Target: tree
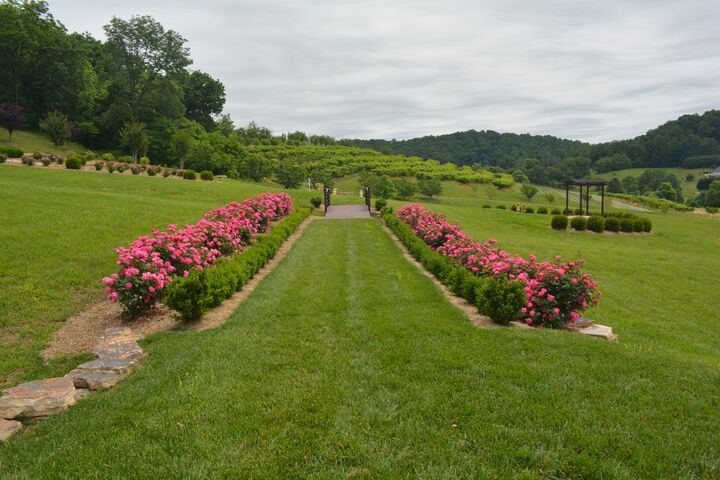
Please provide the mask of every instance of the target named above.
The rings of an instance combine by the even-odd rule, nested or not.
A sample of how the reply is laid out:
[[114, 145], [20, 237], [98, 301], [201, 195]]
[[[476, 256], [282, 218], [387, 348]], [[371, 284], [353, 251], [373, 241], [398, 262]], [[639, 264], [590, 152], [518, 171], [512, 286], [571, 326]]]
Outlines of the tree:
[[625, 193], [635, 195], [639, 194], [639, 184], [637, 178], [630, 176], [625, 176], [622, 181], [622, 186]]
[[256, 154], [251, 154], [244, 160], [241, 175], [242, 177], [247, 178], [255, 182], [259, 182], [272, 173], [271, 165], [268, 160], [261, 156]]
[[428, 198], [438, 195], [442, 192], [442, 185], [439, 179], [433, 178], [419, 178], [417, 184], [417, 188], [421, 195]]
[[715, 180], [710, 186], [705, 195], [705, 206], [710, 207], [720, 207], [720, 180]]
[[390, 197], [393, 193], [394, 189], [394, 185], [391, 179], [383, 175], [379, 179], [373, 190], [371, 188], [371, 195], [381, 198], [386, 199]]
[[118, 67], [115, 75], [123, 79], [126, 95], [134, 118], [136, 118], [147, 93], [156, 80], [163, 75], [180, 71], [190, 64], [189, 49], [185, 46], [186, 40], [173, 30], [165, 30], [161, 24], [149, 16], [132, 16], [128, 21], [115, 17], [103, 27], [107, 38], [106, 44]]
[[663, 182], [659, 187], [657, 193], [658, 197], [666, 199], [672, 201], [677, 201], [677, 193], [670, 182]]
[[141, 122], [135, 122], [131, 121], [126, 123], [120, 131], [119, 134], [122, 146], [130, 151], [134, 163], [136, 163], [140, 154], [146, 150], [148, 146], [148, 139], [145, 124]]
[[497, 194], [497, 189], [494, 185], [490, 184], [489, 184], [485, 186], [484, 191], [485, 195], [488, 199], [491, 203]]
[[523, 184], [520, 189], [522, 194], [530, 201], [537, 193], [538, 192], [538, 188], [534, 185], [530, 184]]
[[44, 118], [40, 121], [39, 125], [41, 129], [56, 146], [61, 146], [70, 138], [71, 134], [70, 126], [67, 117], [64, 113], [58, 111], [54, 111], [46, 114]]
[[623, 186], [619, 179], [615, 177], [610, 180], [607, 187], [607, 191], [610, 193], [625, 193]]
[[291, 145], [300, 145], [308, 142], [308, 137], [304, 132], [298, 131], [287, 134], [287, 143]]
[[12, 143], [12, 135], [15, 130], [20, 128], [25, 120], [25, 113], [23, 108], [15, 102], [7, 102], [0, 105], [0, 126], [7, 129], [9, 133], [9, 142]]
[[184, 129], [177, 132], [171, 137], [170, 148], [175, 158], [179, 164], [179, 168], [183, 171], [185, 159], [190, 151], [194, 139], [192, 134], [188, 129]]
[[544, 197], [548, 204], [552, 205], [555, 201], [556, 200], [556, 196], [552, 191], [548, 190], [544, 193]]
[[413, 195], [417, 190], [417, 185], [413, 182], [404, 177], [402, 177], [394, 181], [394, 189], [398, 197], [402, 199], [407, 198]]
[[186, 109], [185, 116], [189, 119], [197, 122], [204, 127], [208, 132], [215, 128], [215, 122], [212, 116], [221, 114], [224, 105], [226, 100], [225, 93], [225, 88], [223, 84], [206, 73], [199, 71], [194, 71], [190, 74], [184, 73], [181, 77], [180, 83], [184, 94], [184, 102]]
[[520, 169], [516, 170], [512, 173], [513, 178], [516, 183], [529, 183], [529, 180], [526, 174]]
[[277, 166], [275, 170], [275, 174], [279, 183], [285, 188], [298, 188], [307, 177], [305, 170], [302, 167], [295, 165], [289, 161], [281, 161]]

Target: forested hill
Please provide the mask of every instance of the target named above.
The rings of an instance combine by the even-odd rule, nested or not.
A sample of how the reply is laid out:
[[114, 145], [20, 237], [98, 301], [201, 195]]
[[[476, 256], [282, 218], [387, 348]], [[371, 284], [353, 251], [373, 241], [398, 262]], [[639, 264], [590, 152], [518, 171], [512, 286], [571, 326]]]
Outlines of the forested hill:
[[505, 168], [516, 166], [516, 162], [525, 158], [544, 159], [548, 156], [558, 160], [568, 156], [573, 156], [587, 149], [589, 145], [579, 141], [566, 140], [551, 136], [539, 136], [527, 134], [501, 133], [490, 130], [479, 131], [469, 130], [445, 135], [429, 136], [400, 141], [394, 140], [350, 140], [354, 145], [377, 150], [384, 153], [414, 155], [462, 165], [480, 164], [501, 166]]
[[632, 139], [590, 145], [586, 143], [554, 137], [472, 130], [437, 136], [428, 136], [401, 141], [393, 140], [349, 140], [356, 146], [371, 148], [386, 153], [414, 155], [462, 165], [481, 164], [499, 166], [507, 170], [518, 168], [528, 170], [528, 159], [534, 164], [536, 160], [546, 168], [559, 166], [569, 158], [579, 164], [578, 159], [585, 159], [595, 171], [604, 171], [635, 167], [711, 167], [720, 163], [720, 110], [711, 110], [701, 114], [684, 115]]

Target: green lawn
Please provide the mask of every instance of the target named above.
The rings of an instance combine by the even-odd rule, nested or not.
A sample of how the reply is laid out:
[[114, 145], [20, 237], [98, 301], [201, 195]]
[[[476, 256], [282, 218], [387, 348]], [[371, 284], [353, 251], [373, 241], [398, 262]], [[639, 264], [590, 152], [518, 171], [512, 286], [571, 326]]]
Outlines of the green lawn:
[[36, 152], [49, 153], [59, 153], [66, 156], [69, 152], [83, 153], [89, 150], [78, 143], [70, 142], [61, 147], [57, 147], [44, 135], [38, 132], [24, 131], [17, 131], [13, 132], [13, 143], [9, 142], [8, 130], [0, 127], [0, 145], [5, 146], [11, 145], [20, 148], [26, 153]]
[[[63, 414], [29, 428], [11, 440], [0, 456], [0, 469], [12, 478], [484, 478], [712, 478], [719, 474], [718, 359], [703, 351], [685, 355], [661, 345], [668, 326], [658, 320], [656, 338], [644, 339], [645, 326], [618, 319], [622, 343], [615, 344], [562, 332], [504, 329], [480, 330], [448, 304], [431, 282], [405, 260], [376, 220], [321, 220], [311, 225], [291, 253], [220, 329], [197, 333], [160, 333], [142, 342], [149, 355], [142, 368], [111, 391], [95, 394]], [[693, 329], [681, 335], [695, 338]]]
[[[269, 190], [278, 191], [276, 187], [229, 180], [211, 182], [187, 181], [171, 178], [134, 176], [0, 165], [0, 215], [2, 219], [0, 261], [3, 266], [0, 281], [0, 387], [22, 380], [65, 372], [74, 359], [57, 359], [51, 366], [43, 367], [38, 353], [48, 345], [52, 333], [66, 318], [102, 295], [101, 277], [116, 270], [114, 248], [127, 244], [142, 234], [149, 234], [154, 227], [162, 228], [170, 223], [194, 223], [207, 210]], [[311, 192], [295, 191], [296, 200], [306, 204]]]

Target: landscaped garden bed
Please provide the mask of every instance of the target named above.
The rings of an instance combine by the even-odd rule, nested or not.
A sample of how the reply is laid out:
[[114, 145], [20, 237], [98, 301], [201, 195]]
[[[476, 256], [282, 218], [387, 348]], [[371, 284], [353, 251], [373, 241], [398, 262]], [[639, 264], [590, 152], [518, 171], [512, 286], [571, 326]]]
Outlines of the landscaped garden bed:
[[530, 326], [558, 328], [573, 324], [581, 317], [581, 313], [596, 303], [601, 294], [591, 276], [581, 271], [582, 260], [562, 263], [557, 256], [554, 262], [539, 262], [534, 255], [528, 259], [507, 253], [498, 248], [494, 239], [484, 243], [474, 242], [457, 226], [451, 224], [441, 215], [416, 204], [411, 204], [399, 210], [397, 219], [390, 213], [385, 213], [385, 220], [418, 260], [453, 291], [477, 306], [480, 311], [499, 323], [521, 320]]
[[597, 233], [609, 232], [616, 233], [650, 233], [652, 229], [652, 223], [649, 218], [636, 215], [632, 213], [615, 211], [604, 215], [592, 214], [588, 216], [578, 215], [571, 216], [561, 215], [554, 215], [551, 220], [550, 226], [555, 230], [566, 231], [570, 226], [570, 230], [577, 232], [584, 231], [589, 231]]

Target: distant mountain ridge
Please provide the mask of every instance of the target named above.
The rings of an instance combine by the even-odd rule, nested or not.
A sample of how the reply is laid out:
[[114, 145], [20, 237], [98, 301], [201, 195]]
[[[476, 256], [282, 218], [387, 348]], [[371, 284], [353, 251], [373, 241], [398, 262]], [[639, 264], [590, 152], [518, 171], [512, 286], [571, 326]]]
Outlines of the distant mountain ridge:
[[527, 158], [536, 160], [546, 168], [559, 166], [569, 157], [587, 159], [594, 169], [600, 171], [633, 167], [680, 167], [687, 158], [708, 158], [709, 165], [720, 153], [720, 110], [710, 110], [702, 114], [689, 114], [667, 122], [632, 139], [593, 144], [544, 135], [501, 133], [490, 130], [471, 130], [442, 135], [427, 136], [406, 140], [349, 140], [354, 145], [373, 149], [386, 153], [413, 155], [463, 165], [481, 164], [499, 166], [508, 170], [525, 168]]

